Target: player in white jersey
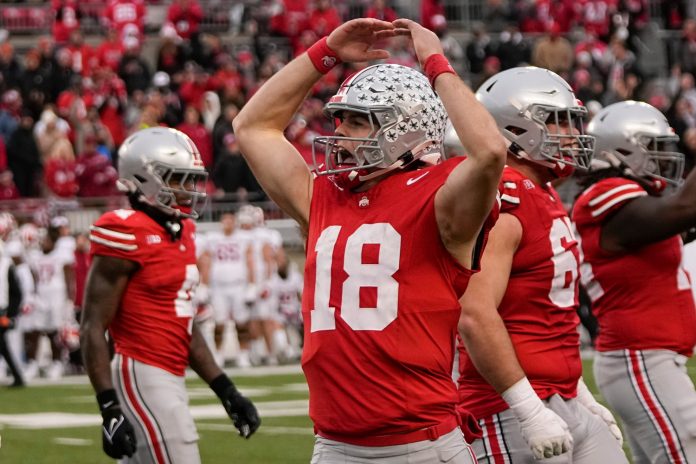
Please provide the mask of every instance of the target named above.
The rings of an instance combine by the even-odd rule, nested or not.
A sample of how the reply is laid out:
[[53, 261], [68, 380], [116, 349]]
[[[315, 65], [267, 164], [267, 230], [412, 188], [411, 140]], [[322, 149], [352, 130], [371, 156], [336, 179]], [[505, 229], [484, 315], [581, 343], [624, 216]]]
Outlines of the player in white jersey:
[[298, 270], [296, 265], [288, 260], [286, 254], [282, 253], [279, 257], [277, 272], [273, 276], [270, 283], [276, 306], [278, 308], [276, 319], [278, 326], [273, 336], [274, 347], [278, 355], [287, 361], [296, 360], [300, 355], [303, 342], [303, 326], [301, 312], [301, 298], [303, 287], [303, 276]]
[[61, 359], [61, 347], [58, 336], [58, 331], [72, 316], [74, 293], [74, 278], [73, 271], [74, 257], [69, 256], [61, 249], [56, 247], [59, 236], [58, 228], [50, 227], [43, 239], [41, 253], [34, 254], [29, 260], [29, 264], [36, 278], [36, 300], [33, 310], [24, 316], [26, 320], [24, 324], [25, 332], [24, 336], [26, 349], [27, 367], [25, 374], [28, 380], [38, 374], [37, 352], [39, 340], [42, 334], [49, 338], [51, 346], [53, 362], [48, 371], [49, 378], [58, 378], [62, 376], [63, 366]]
[[261, 248], [261, 264], [265, 268], [257, 275], [261, 290], [260, 295], [265, 296], [259, 300], [256, 307], [255, 316], [258, 320], [268, 356], [267, 361], [273, 365], [276, 361], [278, 356], [282, 356], [288, 344], [279, 310], [278, 302], [279, 298], [271, 281], [277, 274], [279, 263], [286, 260], [282, 237], [279, 231], [266, 226], [263, 208], [255, 207], [253, 211], [255, 229]]
[[70, 260], [70, 256], [74, 255], [76, 248], [76, 238], [72, 235], [69, 220], [64, 216], [55, 216], [50, 221], [50, 226], [58, 230], [59, 237], [56, 243], [55, 248], [65, 255], [65, 259]]
[[241, 228], [246, 231], [246, 236], [252, 245], [255, 270], [255, 284], [248, 294], [248, 298], [252, 307], [252, 331], [254, 335], [252, 354], [254, 361], [259, 361], [264, 357], [269, 364], [275, 364], [277, 360], [274, 344], [274, 335], [278, 329], [277, 316], [277, 300], [272, 293], [271, 278], [276, 273], [278, 256], [282, 251], [282, 239], [279, 233], [265, 226], [264, 214], [261, 208], [250, 205], [245, 205], [239, 210], [240, 224]]
[[244, 297], [247, 286], [254, 283], [254, 267], [251, 244], [247, 238], [236, 229], [236, 221], [234, 213], [223, 213], [220, 220], [222, 228], [221, 232], [211, 232], [207, 234], [200, 259], [201, 277], [201, 283], [209, 288], [210, 296], [210, 302], [213, 308], [215, 324], [214, 337], [218, 364], [223, 364], [224, 360], [221, 353], [225, 324], [231, 319], [235, 321], [241, 351], [248, 351], [250, 340], [248, 327], [251, 315], [249, 307], [245, 303]]

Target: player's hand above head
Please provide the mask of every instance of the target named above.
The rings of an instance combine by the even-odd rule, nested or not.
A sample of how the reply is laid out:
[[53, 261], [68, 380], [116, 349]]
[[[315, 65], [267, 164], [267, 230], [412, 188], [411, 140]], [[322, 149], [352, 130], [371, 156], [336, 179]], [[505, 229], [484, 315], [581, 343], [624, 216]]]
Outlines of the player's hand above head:
[[435, 33], [416, 22], [405, 18], [401, 18], [392, 22], [396, 29], [395, 34], [400, 35], [410, 35], [419, 62], [422, 67], [428, 57], [434, 54], [443, 54], [443, 48], [439, 38]]
[[392, 23], [371, 18], [360, 18], [346, 22], [332, 32], [327, 39], [327, 44], [338, 56], [344, 62], [360, 62], [389, 58], [389, 52], [385, 50], [372, 48], [378, 41], [394, 36], [394, 26]]

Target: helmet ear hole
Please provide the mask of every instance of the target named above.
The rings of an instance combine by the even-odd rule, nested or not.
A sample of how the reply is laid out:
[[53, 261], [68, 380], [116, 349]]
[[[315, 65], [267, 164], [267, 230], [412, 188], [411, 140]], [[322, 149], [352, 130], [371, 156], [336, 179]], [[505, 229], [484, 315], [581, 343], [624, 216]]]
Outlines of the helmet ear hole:
[[518, 126], [516, 126], [509, 125], [505, 127], [505, 130], [515, 135], [521, 135], [528, 131]]

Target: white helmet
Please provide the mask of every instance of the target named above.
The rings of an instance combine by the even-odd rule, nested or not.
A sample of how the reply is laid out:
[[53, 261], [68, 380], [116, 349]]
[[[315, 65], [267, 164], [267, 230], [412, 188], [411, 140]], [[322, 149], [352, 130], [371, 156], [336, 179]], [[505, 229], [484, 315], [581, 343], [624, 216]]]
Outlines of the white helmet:
[[[447, 115], [440, 99], [422, 73], [408, 67], [394, 64], [378, 64], [364, 69], [344, 81], [337, 93], [324, 107], [324, 112], [329, 118], [340, 117], [343, 111], [361, 113], [366, 116], [373, 128], [366, 138], [334, 136], [314, 138], [313, 159], [316, 172], [320, 175], [351, 171], [356, 169], [383, 168], [406, 165], [427, 155], [439, 158]], [[341, 140], [361, 142], [353, 155], [358, 165], [341, 166], [340, 151], [336, 143]], [[318, 156], [318, 150], [325, 156], [324, 163]]]
[[256, 206], [253, 211], [254, 220], [254, 224], [256, 227], [260, 227], [264, 226], [265, 222], [265, 214], [263, 208]]
[[240, 207], [236, 214], [236, 217], [238, 224], [244, 228], [256, 227], [256, 207], [249, 204], [245, 204]]
[[[568, 83], [555, 73], [546, 69], [531, 67], [517, 67], [500, 72], [484, 82], [476, 93], [476, 97], [492, 115], [504, 137], [510, 142], [509, 151], [518, 157], [549, 167], [559, 176], [569, 175], [572, 170], [564, 169], [568, 166], [588, 170], [593, 150], [593, 137], [583, 134], [583, 120], [587, 114], [587, 110], [577, 99]], [[549, 131], [548, 123], [558, 126], [566, 121], [579, 133], [567, 134]]]
[[7, 241], [17, 228], [17, 223], [14, 216], [8, 212], [0, 212], [0, 240]]
[[19, 238], [21, 242], [25, 249], [38, 249], [39, 245], [42, 240], [45, 229], [39, 229], [35, 224], [31, 223], [26, 223], [18, 228]]
[[[207, 177], [198, 149], [188, 136], [178, 130], [161, 127], [154, 127], [141, 130], [131, 135], [121, 146], [119, 150], [118, 170], [120, 176], [118, 184], [120, 190], [131, 193], [139, 193], [139, 200], [168, 214], [174, 216], [197, 218], [205, 203], [205, 184]], [[190, 197], [190, 204], [185, 205], [177, 204], [176, 195]], [[173, 180], [178, 186], [173, 188], [170, 184]]]
[[596, 114], [588, 126], [588, 133], [596, 137], [594, 158], [592, 163], [594, 170], [611, 167], [619, 169], [626, 175], [662, 182], [673, 185], [680, 185], [684, 168], [684, 154], [675, 151], [679, 138], [669, 124], [664, 114], [649, 104], [635, 101], [623, 101], [606, 107]]

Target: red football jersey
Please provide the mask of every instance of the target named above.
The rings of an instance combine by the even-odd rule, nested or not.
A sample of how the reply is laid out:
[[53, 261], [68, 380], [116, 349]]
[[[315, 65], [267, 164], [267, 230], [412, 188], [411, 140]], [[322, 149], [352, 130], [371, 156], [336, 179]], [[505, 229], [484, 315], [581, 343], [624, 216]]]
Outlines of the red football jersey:
[[199, 280], [194, 243], [195, 225], [190, 219], [182, 221], [182, 234], [179, 240], [173, 242], [165, 229], [144, 213], [132, 210], [116, 210], [104, 214], [90, 229], [91, 255], [109, 256], [136, 262], [140, 267], [130, 278], [123, 295], [118, 310], [109, 327], [109, 331], [115, 343], [115, 351], [142, 362], [160, 368], [183, 377], [188, 360], [194, 309], [190, 298]]
[[[521, 223], [523, 230], [521, 240], [513, 259], [508, 286], [498, 309], [508, 331], [520, 363], [537, 394], [543, 399], [557, 393], [566, 398], [576, 397], [576, 384], [582, 371], [579, 353], [578, 318], [576, 312], [578, 301], [579, 249], [573, 233], [570, 220], [556, 191], [549, 185], [541, 187], [513, 168], [505, 167], [500, 186], [502, 204], [500, 212], [514, 215]], [[459, 393], [461, 405], [480, 419], [507, 409], [508, 405], [480, 375], [460, 341], [459, 345], [460, 363]]]
[[[442, 243], [434, 212], [434, 196], [452, 170], [462, 159], [456, 158], [436, 166], [393, 174], [365, 193], [342, 192], [325, 177], [315, 178], [311, 207], [302, 309], [306, 329], [302, 363], [310, 389], [310, 415], [318, 432], [328, 438], [349, 442], [353, 439], [363, 439], [362, 444], [375, 445], [364, 441], [376, 436], [401, 434], [433, 426], [456, 419], [456, 387], [451, 377], [457, 323], [460, 312], [458, 298], [463, 292], [472, 273], [455, 261]], [[488, 230], [497, 213], [496, 207], [483, 230]]]
[[633, 199], [648, 194], [638, 183], [624, 178], [610, 178], [601, 181], [588, 188], [578, 199], [573, 210], [573, 219], [582, 242], [584, 257], [582, 269], [582, 280], [593, 303], [593, 311], [599, 321], [600, 329], [596, 348], [600, 351], [662, 349], [667, 349], [690, 356], [696, 341], [696, 315], [689, 276], [682, 265], [682, 242], [679, 235], [639, 248], [627, 253], [609, 253], [600, 248], [601, 226], [605, 220]]

